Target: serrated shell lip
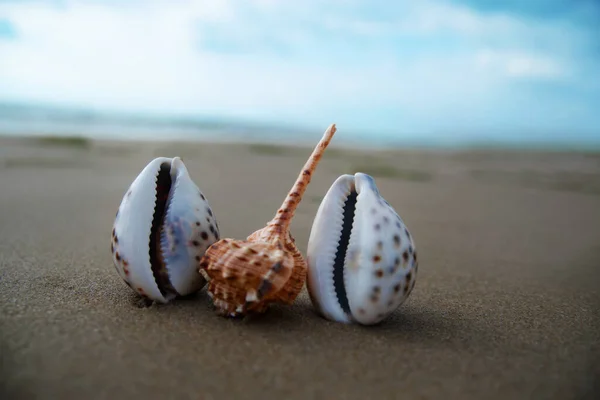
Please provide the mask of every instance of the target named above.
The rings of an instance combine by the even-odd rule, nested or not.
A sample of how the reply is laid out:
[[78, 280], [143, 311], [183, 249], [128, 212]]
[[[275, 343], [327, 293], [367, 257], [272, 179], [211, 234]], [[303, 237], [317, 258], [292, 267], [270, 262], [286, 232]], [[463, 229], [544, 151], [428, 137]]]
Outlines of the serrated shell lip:
[[[159, 182], [161, 178], [161, 171], [165, 162], [161, 163], [157, 175], [155, 193], [155, 203], [152, 217], [153, 223], [150, 233], [149, 240], [149, 246], [150, 264], [153, 275], [159, 289], [164, 298], [168, 301], [178, 296], [179, 294], [172, 284], [170, 274], [163, 256], [161, 238], [165, 219], [168, 213], [173, 198], [174, 188], [178, 185], [176, 172], [174, 168], [175, 157], [168, 165], [169, 170], [164, 173], [168, 175], [169, 185], [167, 195], [162, 208], [162, 212], [159, 215], [159, 202], [162, 201], [158, 198], [163, 194], [159, 191], [160, 187]], [[153, 254], [152, 248], [156, 249]]]
[[[113, 235], [118, 236], [118, 250], [113, 251], [113, 260], [120, 275], [131, 288], [141, 295], [161, 303], [165, 303], [169, 300], [163, 296], [157, 285], [151, 270], [150, 264], [149, 241], [156, 194], [155, 186], [160, 165], [171, 159], [164, 157], [156, 157], [147, 164], [139, 173], [126, 191], [119, 206], [119, 210], [113, 225]], [[118, 263], [122, 262], [127, 259], [128, 265], [127, 270]]]
[[[182, 177], [189, 177], [188, 172], [186, 167], [180, 157], [176, 156], [172, 158], [170, 166], [171, 187], [169, 189], [169, 193], [168, 198], [163, 215], [161, 225], [161, 229], [164, 229], [165, 222], [172, 212], [172, 207], [177, 189], [181, 184]], [[170, 293], [171, 299], [186, 293], [181, 293], [174, 284], [172, 278], [172, 274], [166, 262], [163, 262], [162, 268], [165, 270], [168, 277], [168, 283], [169, 287], [167, 288]], [[161, 234], [159, 250], [162, 254], [164, 245], [163, 240], [163, 234]]]
[[[173, 199], [172, 193], [181, 183], [182, 178], [192, 184], [197, 196], [202, 196], [202, 201], [198, 200], [198, 207], [210, 207], [206, 199], [190, 177], [187, 168], [180, 157], [156, 157], [148, 163], [135, 179], [123, 197], [113, 227], [120, 232], [120, 245], [126, 247], [125, 252], [129, 253], [127, 277], [118, 265], [117, 270], [121, 276], [133, 290], [160, 303], [167, 303], [175, 297], [188, 294], [193, 291], [201, 289], [205, 282], [190, 261], [191, 269], [203, 282], [192, 290], [181, 291], [177, 287], [173, 287], [173, 291], [161, 291], [153, 273], [150, 261], [150, 241], [153, 217], [156, 210], [157, 189], [156, 185], [161, 166], [168, 161], [171, 180], [168, 198], [162, 218], [163, 222], [172, 205]], [[172, 271], [166, 270], [169, 282], [173, 283]], [[113, 250], [113, 261], [117, 264], [116, 258]], [[215, 219], [214, 224], [218, 230]], [[166, 269], [165, 264], [161, 268]]]
[[[411, 236], [402, 239], [403, 246], [395, 246], [396, 237], [407, 232], [403, 222], [388, 202], [381, 196], [373, 178], [367, 174], [358, 172], [353, 175], [341, 175], [332, 185], [323, 199], [313, 222], [307, 251], [308, 271], [307, 285], [311, 301], [319, 313], [328, 319], [340, 322], [352, 322], [368, 325], [375, 324], [381, 321], [403, 302], [406, 296], [397, 294], [395, 288], [399, 282], [404, 286], [405, 279], [404, 270], [394, 269], [395, 261], [409, 244], [414, 247]], [[336, 292], [333, 278], [335, 254], [338, 248], [341, 235], [341, 222], [345, 200], [352, 189], [357, 193], [355, 211], [343, 266], [344, 273], [343, 279], [350, 312], [343, 310]]]
[[343, 174], [336, 179], [326, 193], [316, 213], [309, 238], [307, 252], [307, 288], [311, 301], [319, 313], [328, 319], [340, 322], [349, 323], [353, 321], [351, 314], [344, 311], [335, 291], [334, 280], [334, 264], [341, 233], [343, 221], [344, 204], [351, 192], [357, 190], [355, 183], [357, 178], [353, 175]]
[[[200, 290], [207, 282], [203, 275], [198, 272], [198, 265], [203, 253], [202, 249], [207, 248], [219, 239], [220, 234], [216, 218], [208, 201], [201, 190], [191, 178], [188, 170], [180, 157], [172, 158], [170, 174], [172, 182], [163, 220], [163, 233], [161, 237], [161, 250], [164, 255], [165, 262], [164, 267], [168, 274], [170, 283], [177, 296], [184, 296]], [[169, 226], [176, 218], [180, 223], [170, 225], [179, 234], [179, 241], [175, 235], [175, 244], [176, 252], [169, 252], [166, 231]], [[198, 218], [197, 224], [208, 224], [211, 229], [206, 229], [207, 237], [197, 235], [193, 218]], [[190, 266], [182, 268], [181, 262], [187, 258]], [[182, 213], [188, 217], [181, 219]]]

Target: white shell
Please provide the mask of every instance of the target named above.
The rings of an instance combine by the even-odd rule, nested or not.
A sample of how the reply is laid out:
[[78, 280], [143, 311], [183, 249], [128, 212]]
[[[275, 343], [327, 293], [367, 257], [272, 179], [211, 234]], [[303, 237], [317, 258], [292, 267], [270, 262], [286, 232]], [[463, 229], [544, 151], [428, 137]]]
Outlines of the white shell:
[[[403, 221], [379, 192], [372, 177], [363, 173], [353, 175], [342, 175], [332, 185], [321, 203], [314, 220], [308, 243], [307, 254], [308, 271], [307, 286], [312, 303], [322, 316], [331, 320], [346, 323], [354, 322], [366, 325], [375, 324], [383, 320], [402, 304], [414, 287], [418, 265], [414, 241]], [[350, 206], [344, 218], [346, 200], [350, 199], [348, 205], [356, 198], [354, 214]], [[335, 257], [339, 257], [339, 266], [334, 280]], [[345, 222], [349, 237], [341, 240]]]
[[[207, 282], [198, 272], [199, 261], [207, 248], [219, 239], [219, 229], [215, 218], [208, 202], [200, 190], [190, 177], [185, 165], [179, 157], [171, 158], [160, 157], [151, 161], [140, 173], [127, 190], [119, 207], [113, 226], [111, 245], [114, 265], [122, 279], [135, 291], [141, 295], [161, 303], [166, 303], [178, 296], [184, 296], [200, 290]], [[159, 203], [159, 194], [163, 201], [166, 199], [162, 221], [157, 218], [155, 225], [158, 229], [152, 229], [155, 212]], [[153, 246], [151, 242], [153, 231], [160, 233], [154, 237]], [[159, 277], [157, 267], [163, 272]], [[153, 272], [152, 259], [156, 268]]]

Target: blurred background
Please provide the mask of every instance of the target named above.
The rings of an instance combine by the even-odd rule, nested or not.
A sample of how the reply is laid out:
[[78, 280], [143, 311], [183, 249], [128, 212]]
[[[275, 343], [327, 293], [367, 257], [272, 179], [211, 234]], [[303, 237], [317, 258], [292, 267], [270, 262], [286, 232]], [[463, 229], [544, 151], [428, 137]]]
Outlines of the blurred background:
[[[600, 313], [600, 27], [600, 0], [45, 0], [0, 0], [0, 356], [0, 399], [189, 398], [217, 399], [372, 398], [506, 399], [600, 399]], [[153, 158], [180, 156], [214, 212], [222, 237], [243, 239], [273, 218], [318, 140], [332, 122], [338, 129], [294, 214], [290, 232], [305, 257], [314, 218], [329, 188], [341, 174], [371, 174], [380, 193], [402, 218], [416, 244], [419, 266], [416, 289], [394, 315], [377, 327], [328, 323], [318, 316], [305, 289], [293, 306], [275, 306], [265, 316], [236, 323], [216, 316], [206, 291], [164, 307], [148, 306], [115, 272], [109, 239], [120, 203], [135, 192], [130, 221], [117, 236], [127, 243], [145, 231], [158, 214], [150, 211], [152, 187], [149, 174], [139, 186], [130, 185]], [[381, 216], [358, 212], [360, 230]], [[141, 250], [127, 255], [121, 250], [122, 260], [143, 260]], [[381, 287], [375, 283], [368, 308]]]
[[597, 148], [600, 143], [600, 3], [595, 0], [471, 0], [371, 1], [363, 0], [297, 1], [257, 0], [139, 1], [85, 0], [28, 1], [0, 0], [0, 135], [80, 135], [86, 137], [118, 139], [175, 139], [242, 141], [314, 142], [331, 122], [343, 130], [339, 142], [373, 146], [484, 146]]

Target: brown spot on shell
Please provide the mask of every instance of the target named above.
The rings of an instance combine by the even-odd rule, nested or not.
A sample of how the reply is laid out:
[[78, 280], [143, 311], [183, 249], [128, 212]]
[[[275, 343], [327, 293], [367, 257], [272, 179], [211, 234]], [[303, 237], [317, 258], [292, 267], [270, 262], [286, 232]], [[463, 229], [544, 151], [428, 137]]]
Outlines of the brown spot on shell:
[[375, 271], [375, 275], [379, 278], [382, 278], [384, 274], [383, 270], [382, 269], [378, 269]]
[[208, 236], [207, 232], [203, 231], [202, 230], [201, 235], [202, 239], [204, 240], [208, 240]]
[[409, 256], [407, 251], [404, 251], [402, 255], [404, 262], [408, 262], [408, 260]]
[[277, 262], [272, 268], [272, 271], [277, 272], [278, 272], [283, 268], [283, 264], [281, 262]]
[[377, 231], [379, 231], [381, 228], [380, 223], [379, 225], [378, 223], [374, 225], [374, 229]]
[[379, 263], [377, 262], [381, 261], [381, 257], [380, 255], [376, 255], [373, 257], [373, 261], [376, 263]]
[[394, 287], [394, 292], [397, 293], [400, 291], [401, 287], [401, 285], [400, 284], [396, 284]]
[[[205, 254], [204, 258], [209, 261], [205, 269], [210, 284], [207, 290], [212, 296], [219, 312], [223, 312], [229, 316], [234, 316], [266, 310], [268, 304], [281, 298], [289, 299], [288, 289], [284, 287], [291, 277], [294, 260], [283, 252], [283, 258], [276, 257], [277, 246], [269, 243], [244, 241], [232, 241], [228, 244], [226, 238], [213, 244]], [[303, 274], [297, 282], [301, 289], [300, 283], [304, 283], [305, 276]], [[271, 258], [273, 262], [263, 262]], [[224, 276], [236, 278], [225, 278]], [[292, 298], [298, 294], [294, 293]], [[232, 243], [236, 243], [235, 247]]]
[[200, 225], [201, 227], [201, 223], [198, 221], [197, 220], [195, 224], [197, 224], [195, 225], [199, 227]]
[[115, 253], [115, 257], [117, 261], [120, 261], [121, 259], [121, 257], [118, 251]]
[[399, 247], [401, 242], [399, 235], [395, 234], [393, 238], [395, 247]]
[[271, 282], [265, 279], [263, 279], [263, 280], [257, 291], [257, 296], [259, 299], [263, 298], [266, 294], [268, 292], [272, 289], [273, 286]]
[[192, 245], [197, 247], [198, 246], [201, 244], [196, 240], [193, 240], [192, 243]]

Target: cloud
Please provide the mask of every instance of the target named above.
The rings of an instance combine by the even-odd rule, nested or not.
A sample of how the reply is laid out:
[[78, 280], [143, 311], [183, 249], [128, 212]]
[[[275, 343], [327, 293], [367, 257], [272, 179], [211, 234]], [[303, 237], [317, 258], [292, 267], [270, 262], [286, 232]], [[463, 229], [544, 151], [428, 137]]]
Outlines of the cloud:
[[495, 70], [496, 73], [504, 75], [508, 77], [557, 79], [564, 76], [566, 68], [557, 61], [550, 57], [537, 55], [532, 53], [506, 52], [484, 49], [476, 54], [476, 62], [479, 67], [489, 70]]
[[[0, 21], [6, 21], [18, 35], [5, 41], [0, 34], [0, 91], [5, 99], [24, 99], [146, 112], [216, 114], [295, 123], [323, 128], [332, 121], [355, 129], [381, 132], [393, 135], [400, 131], [422, 133], [472, 131], [491, 128], [522, 129], [524, 118], [532, 119], [528, 125], [549, 130], [557, 127], [546, 115], [568, 105], [561, 97], [579, 103], [578, 120], [563, 118], [560, 125], [577, 124], [583, 129], [600, 128], [600, 124], [579, 92], [592, 86], [597, 59], [590, 56], [587, 32], [565, 22], [528, 18], [505, 12], [484, 12], [468, 5], [446, 1], [398, 2], [355, 0], [322, 2], [307, 0], [300, 2], [270, 0], [140, 1], [127, 2], [107, 1], [16, 2], [0, 3]], [[532, 91], [559, 84], [561, 88], [546, 98], [531, 102]], [[514, 104], [529, 104], [526, 110]]]

